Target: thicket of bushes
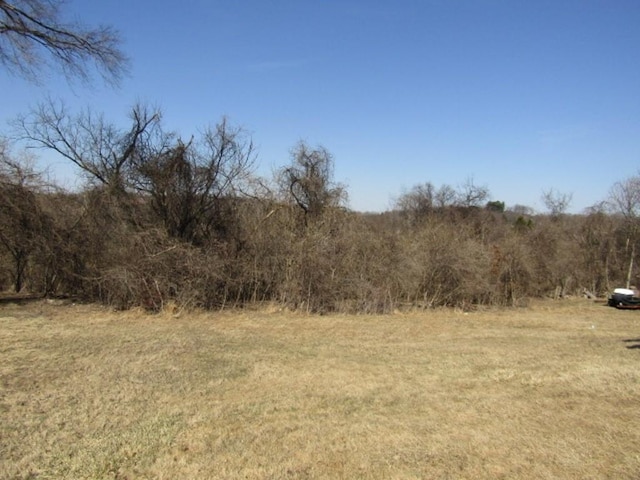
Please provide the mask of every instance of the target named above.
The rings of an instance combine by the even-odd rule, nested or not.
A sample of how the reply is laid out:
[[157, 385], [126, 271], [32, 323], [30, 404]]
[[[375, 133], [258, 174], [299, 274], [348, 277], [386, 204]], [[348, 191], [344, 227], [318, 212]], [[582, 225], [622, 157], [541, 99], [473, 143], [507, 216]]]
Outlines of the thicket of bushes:
[[138, 306], [157, 311], [171, 304], [187, 308], [228, 308], [269, 301], [294, 309], [318, 312], [387, 312], [400, 308], [428, 308], [437, 306], [516, 305], [530, 297], [574, 295], [587, 291], [602, 295], [627, 281], [630, 259], [635, 256], [635, 228], [630, 216], [597, 209], [581, 215], [547, 214], [505, 210], [502, 202], [488, 202], [488, 192], [469, 183], [458, 190], [424, 184], [400, 196], [395, 210], [380, 214], [357, 213], [344, 208], [345, 188], [333, 181], [331, 154], [300, 143], [292, 153], [292, 163], [269, 181], [250, 175], [254, 156], [250, 139], [224, 122], [188, 144], [162, 131], [159, 114], [135, 107], [130, 129], [120, 130], [88, 115], [72, 118], [53, 105], [21, 120], [23, 136], [35, 144], [53, 149], [80, 167], [89, 180], [84, 191], [69, 193], [47, 184], [24, 162], [3, 149], [0, 176], [0, 291], [25, 291], [45, 295], [66, 295], [123, 308]]

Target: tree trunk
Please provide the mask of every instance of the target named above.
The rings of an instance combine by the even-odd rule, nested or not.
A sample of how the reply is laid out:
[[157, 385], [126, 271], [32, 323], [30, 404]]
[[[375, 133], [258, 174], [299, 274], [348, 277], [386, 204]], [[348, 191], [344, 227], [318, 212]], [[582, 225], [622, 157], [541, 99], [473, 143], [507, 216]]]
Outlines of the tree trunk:
[[631, 246], [631, 251], [629, 265], [627, 276], [626, 287], [628, 289], [630, 288], [633, 266], [635, 254], [635, 242], [633, 242]]

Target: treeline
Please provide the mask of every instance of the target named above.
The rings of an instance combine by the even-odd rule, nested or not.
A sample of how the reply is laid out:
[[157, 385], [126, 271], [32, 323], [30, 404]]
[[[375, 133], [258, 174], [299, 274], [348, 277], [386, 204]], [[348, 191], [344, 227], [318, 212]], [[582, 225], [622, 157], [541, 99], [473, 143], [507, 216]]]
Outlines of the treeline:
[[17, 132], [31, 145], [50, 149], [78, 166], [88, 182], [81, 192], [63, 191], [30, 167], [29, 159], [11, 153], [4, 142], [0, 157], [0, 290], [55, 296], [63, 295], [125, 309], [137, 306], [156, 311], [169, 307], [219, 309], [269, 302], [293, 309], [320, 312], [387, 312], [403, 308], [427, 308], [439, 306], [517, 305], [530, 297], [576, 295], [585, 292], [601, 295], [634, 279], [638, 202], [625, 211], [624, 202], [640, 196], [640, 184], [635, 177], [613, 187], [611, 201], [578, 216], [563, 213], [565, 198], [549, 195], [550, 213], [536, 216], [525, 208], [507, 210], [502, 202], [489, 200], [489, 191], [470, 182], [457, 189], [424, 183], [401, 195], [394, 210], [380, 214], [355, 213], [345, 208], [346, 189], [333, 180], [333, 159], [328, 151], [301, 143], [292, 150], [291, 162], [269, 179], [259, 179], [252, 173], [256, 157], [250, 137], [224, 120], [198, 137], [184, 140], [164, 130], [160, 113], [138, 105], [131, 110], [129, 128], [121, 129], [88, 111], [72, 117], [62, 105], [48, 102], [17, 121]]

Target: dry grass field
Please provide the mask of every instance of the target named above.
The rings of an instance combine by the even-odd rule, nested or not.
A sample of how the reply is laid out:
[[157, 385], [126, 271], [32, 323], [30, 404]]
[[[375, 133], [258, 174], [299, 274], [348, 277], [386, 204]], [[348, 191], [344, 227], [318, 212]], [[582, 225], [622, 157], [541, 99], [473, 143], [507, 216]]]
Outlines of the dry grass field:
[[138, 479], [218, 478], [229, 479], [334, 478], [409, 479], [640, 479], [640, 311], [620, 311], [584, 300], [534, 303], [527, 308], [466, 313], [450, 310], [383, 316], [311, 316], [269, 311], [147, 315], [139, 312], [112, 312], [92, 305], [0, 305], [0, 479]]

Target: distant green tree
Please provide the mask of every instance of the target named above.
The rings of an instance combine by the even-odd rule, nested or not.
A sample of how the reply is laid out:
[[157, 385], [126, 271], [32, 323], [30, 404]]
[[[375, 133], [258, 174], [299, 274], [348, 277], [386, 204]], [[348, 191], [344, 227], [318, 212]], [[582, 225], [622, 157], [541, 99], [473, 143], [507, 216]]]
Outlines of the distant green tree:
[[488, 201], [486, 205], [486, 209], [493, 212], [503, 213], [505, 210], [505, 202], [501, 201]]
[[515, 226], [516, 231], [521, 232], [528, 231], [526, 230], [531, 230], [533, 227], [533, 222], [531, 218], [526, 218], [522, 216], [518, 216], [518, 217], [514, 223], [514, 228]]

